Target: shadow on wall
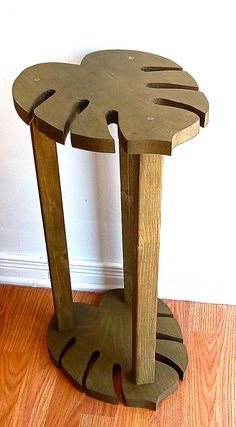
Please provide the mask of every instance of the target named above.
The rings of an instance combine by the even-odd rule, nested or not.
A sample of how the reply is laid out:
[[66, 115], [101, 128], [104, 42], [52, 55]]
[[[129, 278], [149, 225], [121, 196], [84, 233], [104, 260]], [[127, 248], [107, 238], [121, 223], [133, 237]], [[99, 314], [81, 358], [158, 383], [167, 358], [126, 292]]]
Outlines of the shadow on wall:
[[94, 178], [93, 182], [95, 183], [93, 194], [95, 202], [97, 233], [98, 251], [99, 259], [106, 261], [116, 261], [118, 256], [122, 256], [119, 253], [119, 245], [120, 247], [122, 242], [121, 235], [121, 216], [120, 193], [119, 160], [119, 145], [116, 125], [109, 125], [109, 130], [115, 141], [115, 154], [111, 153], [96, 153], [91, 161]]
[[69, 255], [71, 259], [94, 261], [105, 263], [114, 262], [122, 263], [121, 217], [120, 194], [119, 161], [119, 150], [117, 132], [117, 126], [112, 124], [108, 126], [110, 132], [115, 141], [115, 154], [111, 153], [96, 153], [72, 148], [70, 142], [70, 138], [67, 139], [65, 146], [58, 144], [58, 152], [63, 200]]

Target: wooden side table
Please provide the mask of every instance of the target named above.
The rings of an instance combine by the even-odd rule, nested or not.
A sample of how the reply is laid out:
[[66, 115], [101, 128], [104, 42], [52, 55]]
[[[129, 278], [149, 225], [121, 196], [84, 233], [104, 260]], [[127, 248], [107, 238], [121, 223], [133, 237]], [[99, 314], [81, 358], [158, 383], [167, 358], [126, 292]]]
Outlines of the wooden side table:
[[[199, 90], [196, 81], [178, 65], [171, 60], [155, 55], [136, 51], [108, 50], [91, 53], [86, 56], [80, 65], [57, 63], [45, 63], [32, 66], [23, 71], [16, 80], [13, 87], [13, 96], [16, 109], [21, 118], [30, 125], [53, 295], [55, 314], [49, 325], [47, 341], [50, 354], [54, 361], [80, 390], [93, 397], [113, 403], [118, 401], [113, 385], [113, 370], [115, 365], [121, 365], [122, 385], [125, 405], [155, 408], [158, 402], [177, 388], [179, 380], [183, 378], [187, 367], [187, 355], [180, 328], [166, 304], [157, 299], [157, 288], [163, 155], [171, 155], [174, 147], [197, 135], [200, 126], [206, 126], [208, 119], [208, 101]], [[63, 143], [70, 130], [72, 147], [99, 152], [114, 152], [114, 142], [106, 126], [111, 123], [117, 123], [119, 132], [122, 226], [124, 265], [124, 290], [114, 290], [105, 293], [98, 307], [79, 303], [73, 304], [72, 297], [68, 258], [58, 164], [56, 142]]]

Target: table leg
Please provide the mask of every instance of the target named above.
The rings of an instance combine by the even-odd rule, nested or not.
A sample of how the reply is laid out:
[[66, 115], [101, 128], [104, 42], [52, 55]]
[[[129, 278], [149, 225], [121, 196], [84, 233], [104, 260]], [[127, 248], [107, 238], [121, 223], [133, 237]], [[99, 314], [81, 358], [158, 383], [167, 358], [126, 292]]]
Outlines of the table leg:
[[122, 143], [121, 142], [119, 147], [120, 161], [120, 173], [121, 195], [122, 221], [122, 234], [123, 256], [124, 282], [125, 283], [124, 290], [125, 302], [128, 304], [132, 304], [132, 295], [134, 262], [133, 253], [133, 225], [135, 206], [135, 184], [137, 168], [137, 156], [127, 155]]
[[121, 142], [120, 145], [121, 192], [122, 208], [122, 223], [125, 290], [126, 303], [132, 300], [133, 324], [132, 329], [133, 351], [133, 369], [135, 384], [144, 384], [154, 382], [155, 376], [156, 323], [157, 319], [157, 293], [160, 228], [161, 195], [162, 179], [163, 156], [146, 154], [138, 155], [129, 155], [125, 151]]
[[74, 325], [74, 317], [69, 267], [65, 229], [62, 200], [56, 146], [55, 142], [40, 132], [35, 126], [34, 122], [31, 123], [31, 134], [35, 164], [39, 193], [43, 223], [45, 236], [48, 260], [57, 323], [58, 331], [73, 329]]
[[157, 305], [157, 285], [161, 195], [162, 167], [163, 157], [159, 155], [128, 155], [120, 141], [121, 173], [121, 187], [125, 281], [125, 297], [122, 289], [105, 292], [97, 306], [75, 302], [75, 327], [73, 331], [57, 331], [55, 315], [49, 324], [47, 340], [50, 354], [56, 365], [60, 367], [77, 388], [91, 396], [110, 403], [118, 403], [118, 397], [114, 388], [114, 366], [119, 364], [121, 371], [121, 386], [126, 406], [136, 406], [155, 409], [157, 404], [176, 389], [179, 383], [179, 378], [183, 379], [187, 366], [187, 354], [180, 328], [167, 306], [160, 299]]

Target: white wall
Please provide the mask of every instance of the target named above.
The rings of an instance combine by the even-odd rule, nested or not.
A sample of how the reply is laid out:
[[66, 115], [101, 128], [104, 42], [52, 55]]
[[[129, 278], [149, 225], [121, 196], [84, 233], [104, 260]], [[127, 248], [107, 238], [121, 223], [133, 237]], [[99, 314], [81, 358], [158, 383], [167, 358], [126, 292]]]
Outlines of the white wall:
[[[134, 49], [153, 52], [172, 59], [181, 65], [195, 77], [201, 89], [208, 96], [210, 103], [210, 124], [193, 140], [177, 148], [171, 158], [165, 157], [160, 268], [160, 296], [165, 297], [236, 304], [236, 202], [235, 186], [236, 180], [235, 101], [235, 43], [236, 35], [232, 0], [222, 2], [190, 1], [129, 1], [114, 3], [109, 1], [89, 2], [69, 1], [65, 2], [40, 0], [40, 2], [9, 0], [1, 4], [0, 29], [1, 48], [0, 69], [0, 142], [1, 146], [0, 171], [0, 281], [20, 283], [48, 284], [46, 257], [29, 133], [29, 129], [19, 118], [14, 110], [11, 95], [11, 87], [14, 79], [24, 68], [35, 63], [48, 61], [79, 62], [84, 55], [90, 51], [111, 48]], [[69, 138], [64, 146], [59, 146], [59, 154], [73, 283], [74, 287], [95, 288], [102, 286], [120, 286], [122, 282], [122, 268], [118, 159], [117, 155], [107, 154], [97, 154], [71, 149]]]

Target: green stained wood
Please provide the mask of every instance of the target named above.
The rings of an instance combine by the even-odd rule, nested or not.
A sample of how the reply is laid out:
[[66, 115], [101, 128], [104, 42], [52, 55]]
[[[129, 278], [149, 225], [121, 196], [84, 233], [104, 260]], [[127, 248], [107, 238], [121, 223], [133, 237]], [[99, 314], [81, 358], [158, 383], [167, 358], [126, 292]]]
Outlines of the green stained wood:
[[[75, 326], [74, 330], [58, 332], [54, 318], [50, 323], [48, 331], [48, 346], [51, 356], [54, 361], [70, 379], [80, 391], [84, 391], [91, 396], [110, 403], [118, 403], [118, 398], [115, 391], [113, 381], [113, 367], [118, 364], [121, 368], [121, 379], [125, 405], [130, 406], [146, 407], [154, 410], [157, 403], [178, 387], [179, 379], [183, 377], [187, 367], [187, 355], [185, 346], [180, 342], [174, 340], [183, 338], [177, 322], [168, 308], [162, 301], [158, 300], [157, 327], [157, 338], [159, 334], [159, 320], [162, 320], [161, 329], [162, 339], [157, 341], [154, 382], [150, 384], [137, 385], [133, 382], [132, 371], [132, 306], [125, 303], [123, 290], [113, 290], [104, 294], [98, 306], [94, 306], [78, 303], [74, 303], [75, 319]], [[170, 354], [173, 349], [173, 358]], [[160, 350], [158, 345], [161, 340]]]
[[[55, 361], [59, 363], [61, 358], [63, 370], [79, 388], [84, 389], [85, 382], [89, 394], [108, 401], [116, 400], [112, 387], [111, 372], [114, 360], [113, 352], [123, 364], [123, 387], [127, 405], [153, 406], [177, 386], [176, 373], [184, 374], [186, 363], [186, 355], [182, 342], [182, 336], [179, 326], [165, 307], [159, 303], [164, 313], [156, 319], [159, 236], [160, 230], [162, 156], [171, 154], [174, 147], [197, 135], [200, 126], [208, 124], [208, 101], [193, 78], [176, 63], [166, 58], [143, 52], [123, 50], [108, 50], [87, 54], [80, 64], [48, 63], [35, 65], [24, 70], [18, 77], [13, 86], [13, 95], [15, 107], [20, 116], [26, 123], [31, 124], [34, 153], [50, 270], [58, 331], [51, 326], [49, 337], [49, 348]], [[68, 258], [55, 141], [63, 144], [69, 132], [73, 147], [98, 152], [114, 152], [114, 142], [107, 127], [110, 123], [118, 124], [120, 148], [121, 192], [125, 290], [125, 302], [117, 303], [105, 297], [98, 308], [76, 306], [76, 329], [74, 329], [74, 307], [72, 302]], [[98, 351], [97, 338], [93, 338], [94, 318], [102, 325], [98, 337], [103, 344], [102, 351], [106, 354], [105, 346], [113, 350], [111, 359], [105, 361], [101, 353], [92, 368], [91, 351]], [[112, 331], [113, 319], [123, 331], [126, 327], [126, 315], [131, 320], [131, 311], [133, 321], [129, 320], [129, 333], [121, 333], [122, 340], [115, 344]], [[130, 351], [127, 359], [122, 359], [123, 338]], [[111, 303], [114, 313], [110, 313], [106, 300]], [[73, 330], [80, 341], [74, 342]], [[115, 313], [118, 307], [123, 314]]]
[[42, 215], [46, 244], [51, 282], [58, 329], [61, 330], [66, 330], [74, 327], [74, 319], [72, 297], [69, 267], [64, 220], [62, 200], [56, 147], [56, 143], [40, 132], [35, 126], [33, 121], [31, 125], [31, 132], [33, 149], [38, 186]]
[[114, 152], [114, 142], [107, 128], [107, 123], [114, 122], [118, 124], [120, 133], [125, 141], [125, 150], [131, 154], [165, 154], [170, 155], [175, 146], [195, 136], [199, 131], [199, 126], [205, 126], [208, 121], [208, 102], [203, 93], [199, 92], [196, 81], [176, 63], [160, 56], [144, 52], [124, 50], [105, 50], [91, 53], [85, 56], [80, 64], [50, 63], [45, 63], [34, 65], [24, 70], [18, 77], [13, 86], [13, 96], [16, 109], [21, 118], [28, 124], [34, 117], [36, 127], [50, 138], [59, 142], [64, 143], [66, 136], [70, 131], [73, 147], [94, 151], [107, 152]]

